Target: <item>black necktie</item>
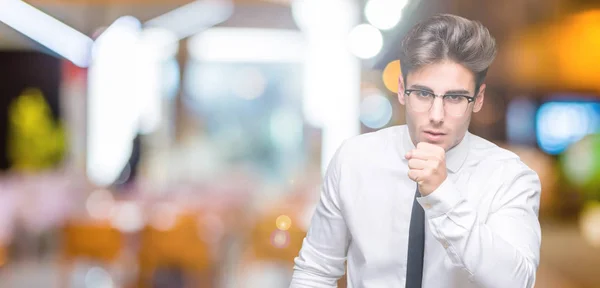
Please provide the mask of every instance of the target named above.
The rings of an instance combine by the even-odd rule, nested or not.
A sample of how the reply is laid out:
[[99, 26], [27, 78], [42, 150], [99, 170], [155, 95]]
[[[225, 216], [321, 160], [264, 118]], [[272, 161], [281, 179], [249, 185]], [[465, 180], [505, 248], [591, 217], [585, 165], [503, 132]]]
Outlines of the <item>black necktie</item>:
[[406, 288], [420, 288], [422, 285], [423, 263], [424, 257], [424, 233], [425, 226], [424, 219], [425, 217], [423, 209], [416, 199], [420, 194], [417, 187], [415, 198], [413, 204], [409, 230], [409, 234], [407, 266], [406, 283]]

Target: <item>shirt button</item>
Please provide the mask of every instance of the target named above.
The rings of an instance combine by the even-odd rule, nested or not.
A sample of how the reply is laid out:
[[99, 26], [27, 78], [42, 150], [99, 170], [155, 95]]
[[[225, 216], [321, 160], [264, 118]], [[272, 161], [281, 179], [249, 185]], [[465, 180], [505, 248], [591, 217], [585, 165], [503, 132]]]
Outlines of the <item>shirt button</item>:
[[447, 249], [449, 245], [447, 241], [442, 241], [441, 243], [444, 248]]
[[431, 209], [431, 205], [432, 204], [426, 203], [423, 205], [425, 209]]

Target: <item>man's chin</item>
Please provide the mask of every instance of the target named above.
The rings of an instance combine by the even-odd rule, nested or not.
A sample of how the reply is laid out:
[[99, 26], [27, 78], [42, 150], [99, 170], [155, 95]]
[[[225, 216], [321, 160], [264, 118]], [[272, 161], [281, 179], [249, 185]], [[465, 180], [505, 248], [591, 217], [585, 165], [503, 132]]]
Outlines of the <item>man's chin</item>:
[[432, 139], [426, 138], [428, 137], [424, 137], [419, 140], [422, 142], [423, 142], [435, 145], [442, 148], [446, 151], [447, 151], [449, 146], [444, 139], [438, 140], [437, 141]]

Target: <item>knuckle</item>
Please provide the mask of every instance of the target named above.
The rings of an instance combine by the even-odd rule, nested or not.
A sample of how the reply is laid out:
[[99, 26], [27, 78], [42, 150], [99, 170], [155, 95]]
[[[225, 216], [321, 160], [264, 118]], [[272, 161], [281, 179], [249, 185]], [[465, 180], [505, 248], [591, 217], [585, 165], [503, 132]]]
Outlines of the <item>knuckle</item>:
[[439, 160], [436, 158], [432, 158], [427, 161], [428, 167], [432, 168], [436, 167], [439, 163]]
[[425, 169], [423, 172], [424, 176], [427, 177], [431, 176], [433, 173], [433, 169], [429, 168], [430, 169]]

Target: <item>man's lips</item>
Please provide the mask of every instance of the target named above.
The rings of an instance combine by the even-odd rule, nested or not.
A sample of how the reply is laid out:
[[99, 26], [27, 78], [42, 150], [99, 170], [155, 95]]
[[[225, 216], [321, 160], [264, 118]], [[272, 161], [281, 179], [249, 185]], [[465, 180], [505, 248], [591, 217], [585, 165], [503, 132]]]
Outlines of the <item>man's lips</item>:
[[434, 131], [424, 131], [425, 133], [430, 134], [435, 136], [439, 136], [446, 135], [445, 133]]

